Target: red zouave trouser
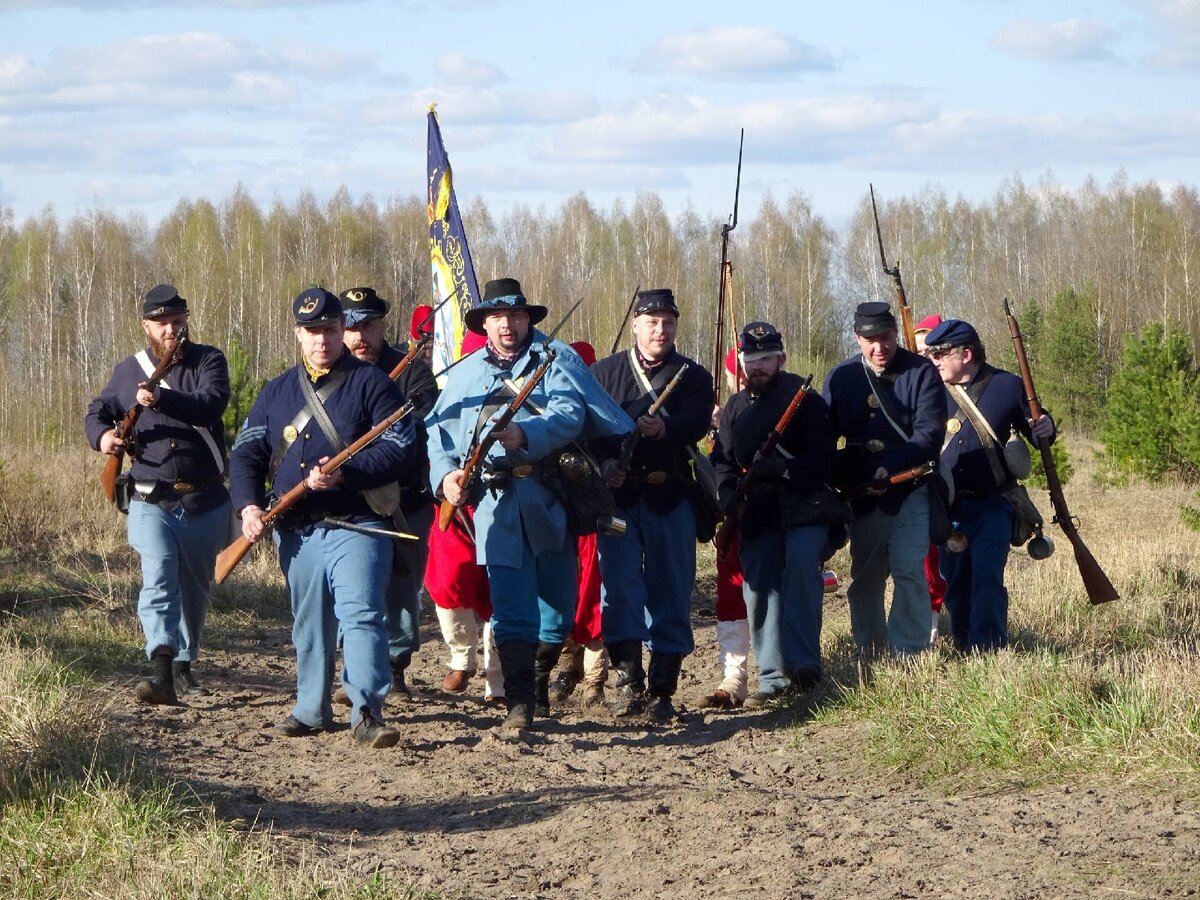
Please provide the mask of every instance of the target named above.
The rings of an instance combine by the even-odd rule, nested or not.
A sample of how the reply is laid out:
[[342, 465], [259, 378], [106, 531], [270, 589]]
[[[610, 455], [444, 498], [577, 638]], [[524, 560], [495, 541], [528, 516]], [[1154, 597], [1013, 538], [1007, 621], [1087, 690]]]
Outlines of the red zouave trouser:
[[600, 606], [601, 596], [601, 577], [598, 559], [596, 534], [577, 537], [578, 559], [578, 598], [574, 624], [570, 638], [582, 647], [602, 639]]
[[[476, 562], [476, 549], [474, 543], [467, 537], [459, 523], [453, 521], [446, 531], [441, 531], [435, 514], [429, 537], [429, 554], [425, 577], [425, 586], [436, 606], [447, 609], [464, 608], [473, 610], [484, 622], [491, 618], [492, 610], [489, 585], [485, 568]], [[464, 506], [462, 510], [473, 523], [473, 510]]]
[[717, 553], [716, 572], [716, 598], [715, 613], [717, 621], [735, 621], [747, 619], [747, 611], [743, 594], [743, 576], [738, 555], [740, 535], [736, 533], [726, 558]]

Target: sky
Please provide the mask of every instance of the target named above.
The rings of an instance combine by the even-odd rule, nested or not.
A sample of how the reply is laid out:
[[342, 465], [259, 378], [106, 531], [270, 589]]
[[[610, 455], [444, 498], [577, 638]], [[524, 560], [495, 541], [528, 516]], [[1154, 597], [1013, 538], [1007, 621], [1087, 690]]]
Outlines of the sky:
[[183, 200], [225, 200], [239, 184], [256, 202], [292, 204], [305, 189], [323, 201], [344, 185], [355, 199], [425, 196], [426, 107], [435, 101], [461, 206], [481, 197], [495, 216], [519, 204], [552, 212], [580, 190], [602, 208], [655, 191], [673, 214], [691, 206], [700, 216], [726, 220], [733, 207], [740, 129], [746, 129], [739, 214], [752, 217], [768, 191], [780, 203], [800, 191], [831, 224], [848, 219], [873, 182], [880, 200], [933, 188], [981, 204], [1014, 177], [1077, 188], [1090, 176], [1103, 186], [1122, 171], [1131, 181], [1200, 186], [1200, 0], [831, 2], [614, 0], [425, 0], [0, 0], [0, 204], [22, 221], [51, 205], [60, 220], [94, 208], [158, 220]]

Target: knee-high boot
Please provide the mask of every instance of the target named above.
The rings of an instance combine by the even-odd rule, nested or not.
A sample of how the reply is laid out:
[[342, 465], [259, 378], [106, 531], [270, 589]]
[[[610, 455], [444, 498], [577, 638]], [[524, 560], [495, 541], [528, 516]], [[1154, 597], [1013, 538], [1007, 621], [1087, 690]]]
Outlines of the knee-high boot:
[[652, 719], [661, 723], [667, 722], [675, 716], [675, 710], [671, 699], [676, 691], [683, 658], [682, 654], [651, 652], [648, 674], [648, 691], [653, 699], [647, 709]]
[[537, 645], [531, 642], [511, 640], [497, 646], [502, 670], [508, 714], [501, 727], [501, 731], [515, 731], [531, 726], [534, 715], [535, 689], [535, 654]]
[[549, 683], [551, 674], [558, 662], [563, 647], [561, 643], [538, 642], [535, 659], [535, 704], [534, 709], [535, 715], [544, 717], [550, 715]]
[[618, 717], [637, 716], [645, 710], [645, 693], [646, 677], [642, 662], [642, 645], [640, 641], [617, 641], [606, 644], [612, 667], [617, 673], [616, 698], [611, 707], [613, 714]]

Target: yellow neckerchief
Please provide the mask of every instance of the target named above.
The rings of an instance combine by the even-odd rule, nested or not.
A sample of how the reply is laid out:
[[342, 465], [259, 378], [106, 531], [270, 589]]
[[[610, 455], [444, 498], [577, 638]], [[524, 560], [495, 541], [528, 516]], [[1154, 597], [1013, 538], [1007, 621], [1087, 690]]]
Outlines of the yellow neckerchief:
[[[316, 367], [309, 363], [307, 357], [302, 354], [302, 361], [306, 371], [311, 381], [315, 384], [323, 376], [328, 375], [332, 368], [322, 368]], [[338, 357], [334, 362], [334, 366], [342, 355], [339, 353]]]

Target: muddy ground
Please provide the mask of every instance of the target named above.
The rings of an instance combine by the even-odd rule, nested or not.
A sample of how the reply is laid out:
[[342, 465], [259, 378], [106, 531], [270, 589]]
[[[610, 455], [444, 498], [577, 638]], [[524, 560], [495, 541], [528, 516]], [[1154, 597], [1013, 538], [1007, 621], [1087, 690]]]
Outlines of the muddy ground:
[[113, 703], [120, 727], [174, 776], [215, 799], [222, 814], [296, 841], [314, 842], [320, 854], [365, 876], [376, 871], [449, 897], [492, 898], [658, 897], [875, 898], [954, 897], [1012, 898], [1197, 896], [1200, 889], [1200, 820], [1195, 803], [1121, 787], [1080, 784], [1023, 790], [1003, 781], [965, 791], [922, 786], [907, 773], [886, 770], [865, 756], [862, 729], [813, 725], [803, 707], [714, 714], [695, 707], [718, 680], [712, 618], [696, 616], [697, 653], [686, 661], [678, 698], [683, 715], [669, 728], [626, 722], [567, 703], [519, 739], [500, 739], [496, 728], [503, 714], [484, 704], [482, 678], [464, 696], [441, 693], [445, 656], [432, 615], [426, 616], [425, 645], [409, 673], [416, 695], [412, 703], [389, 701], [388, 714], [404, 735], [392, 750], [360, 750], [347, 730], [301, 739], [272, 738], [266, 728], [289, 713], [294, 667], [288, 622], [282, 617], [247, 628], [213, 628], [198, 673], [211, 693], [176, 708], [138, 707], [124, 683]]

